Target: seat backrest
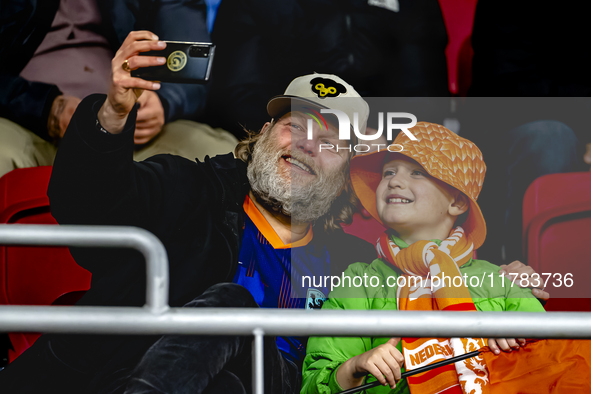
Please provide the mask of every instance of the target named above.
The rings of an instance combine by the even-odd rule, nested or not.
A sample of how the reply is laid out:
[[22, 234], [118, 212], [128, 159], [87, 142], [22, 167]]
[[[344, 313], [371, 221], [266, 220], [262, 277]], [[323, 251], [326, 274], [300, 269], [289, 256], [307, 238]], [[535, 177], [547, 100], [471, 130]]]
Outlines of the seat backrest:
[[477, 0], [439, 0], [448, 35], [448, 44], [445, 51], [447, 59], [448, 71], [448, 79], [449, 89], [452, 95], [465, 96], [471, 83], [471, 68], [473, 53], [471, 42], [471, 37]]
[[[583, 304], [591, 305], [588, 301], [591, 297], [591, 288], [586, 282], [591, 276], [591, 254], [588, 249], [591, 244], [591, 172], [549, 174], [536, 179], [526, 191], [523, 208], [523, 224], [524, 254], [529, 265], [546, 279], [552, 274], [546, 285], [547, 290], [553, 299], [587, 300]], [[568, 303], [564, 301], [554, 303], [564, 310]], [[570, 310], [582, 310], [574, 305]]]
[[[347, 233], [353, 235], [366, 241], [375, 246], [380, 235], [385, 231], [385, 227], [381, 225], [378, 221], [371, 217], [368, 211], [362, 208], [361, 211], [354, 213], [351, 225], [347, 226], [343, 226], [343, 230]], [[371, 261], [377, 256], [377, 251], [375, 256], [368, 256], [368, 260]]]
[[[10, 247], [0, 246], [0, 304], [15, 305], [70, 305], [76, 302], [90, 287], [91, 274], [76, 264], [66, 247]], [[57, 224], [50, 212], [48, 198], [46, 194], [52, 167], [37, 167], [14, 170], [0, 178], [0, 223], [37, 224]], [[39, 334], [10, 333], [10, 338], [14, 351], [9, 352], [9, 361], [13, 360], [34, 342]]]

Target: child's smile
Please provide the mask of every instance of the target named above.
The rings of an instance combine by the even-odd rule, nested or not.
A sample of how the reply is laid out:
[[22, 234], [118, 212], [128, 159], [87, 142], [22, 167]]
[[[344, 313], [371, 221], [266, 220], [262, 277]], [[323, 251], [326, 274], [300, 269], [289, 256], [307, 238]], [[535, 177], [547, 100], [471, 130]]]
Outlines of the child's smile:
[[407, 204], [413, 202], [413, 201], [405, 197], [398, 194], [387, 195], [386, 200], [387, 204]]

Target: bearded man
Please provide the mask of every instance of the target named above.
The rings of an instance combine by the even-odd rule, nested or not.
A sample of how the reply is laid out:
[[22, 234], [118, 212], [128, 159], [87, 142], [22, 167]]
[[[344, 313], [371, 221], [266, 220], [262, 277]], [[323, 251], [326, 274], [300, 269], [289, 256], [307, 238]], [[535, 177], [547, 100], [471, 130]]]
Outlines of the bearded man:
[[[316, 74], [294, 79], [283, 96], [272, 98], [267, 107], [272, 120], [236, 147], [236, 158], [227, 154], [197, 162], [170, 155], [159, 155], [138, 163], [132, 160], [136, 102], [143, 89], [158, 90], [158, 84], [130, 77], [129, 69], [158, 64], [156, 57], [137, 56], [137, 52], [162, 49], [149, 32], [132, 32], [113, 60], [112, 79], [108, 95], [91, 95], [81, 102], [60, 145], [48, 191], [52, 213], [59, 223], [129, 225], [143, 227], [158, 236], [167, 249], [170, 265], [170, 306], [297, 308], [320, 306], [328, 293], [327, 284], [301, 286], [303, 276], [339, 275], [349, 264], [369, 258], [375, 253], [370, 245], [341, 231], [340, 223], [350, 221], [355, 202], [347, 182], [352, 141], [338, 141], [338, 126], [306, 115], [324, 108], [343, 110], [353, 119], [353, 111], [359, 112], [364, 129], [369, 107], [353, 88], [337, 76]], [[1, 391], [25, 393], [51, 392], [70, 393], [239, 393], [251, 390], [250, 338], [222, 336], [149, 336], [45, 335], [0, 374]], [[144, 262], [135, 254], [122, 251], [70, 248], [78, 264], [92, 272], [92, 285], [78, 305], [142, 306], [145, 292]], [[305, 339], [293, 337], [265, 338], [265, 390], [272, 393], [299, 393], [300, 365], [305, 354]]]

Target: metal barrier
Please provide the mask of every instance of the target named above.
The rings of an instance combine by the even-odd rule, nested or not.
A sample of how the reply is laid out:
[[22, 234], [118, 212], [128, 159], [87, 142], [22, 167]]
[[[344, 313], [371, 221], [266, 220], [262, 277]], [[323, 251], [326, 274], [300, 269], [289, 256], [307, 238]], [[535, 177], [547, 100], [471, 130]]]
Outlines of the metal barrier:
[[168, 308], [168, 262], [166, 252], [160, 240], [148, 231], [133, 227], [26, 225], [12, 225], [0, 224], [0, 245], [40, 245], [90, 247], [119, 247], [136, 249], [146, 257], [147, 271], [146, 302], [145, 307], [37, 306], [0, 306], [0, 331], [114, 334], [142, 334], [253, 335], [253, 393], [263, 394], [263, 335], [310, 336], [396, 336], [425, 337], [518, 337], [541, 338], [591, 338], [591, 313], [553, 312], [543, 314], [518, 312], [501, 314], [494, 312], [467, 313], [463, 312], [369, 311], [314, 311], [287, 309], [193, 308]]

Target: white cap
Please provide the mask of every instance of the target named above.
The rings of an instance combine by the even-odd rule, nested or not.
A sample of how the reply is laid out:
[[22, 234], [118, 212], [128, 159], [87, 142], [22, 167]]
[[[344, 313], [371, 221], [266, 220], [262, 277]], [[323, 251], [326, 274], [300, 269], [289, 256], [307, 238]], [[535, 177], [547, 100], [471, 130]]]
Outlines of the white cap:
[[274, 97], [267, 103], [267, 111], [270, 116], [274, 118], [278, 117], [290, 111], [292, 106], [311, 105], [318, 108], [335, 109], [344, 112], [352, 122], [354, 118], [354, 113], [358, 113], [359, 119], [359, 129], [361, 133], [365, 133], [367, 120], [369, 115], [369, 105], [358, 93], [352, 86], [336, 75], [315, 73], [296, 78], [289, 85], [283, 95]]

